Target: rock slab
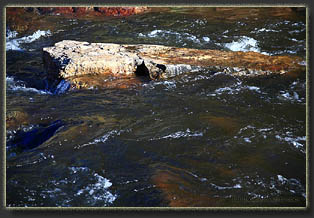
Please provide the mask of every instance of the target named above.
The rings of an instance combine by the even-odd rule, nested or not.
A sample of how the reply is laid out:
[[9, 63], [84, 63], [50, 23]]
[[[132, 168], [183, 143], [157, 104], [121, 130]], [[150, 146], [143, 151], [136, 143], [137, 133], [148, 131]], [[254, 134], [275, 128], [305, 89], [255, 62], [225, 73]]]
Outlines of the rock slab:
[[[78, 88], [78, 78], [89, 76], [93, 80], [97, 79], [101, 75], [110, 75], [119, 78], [137, 76], [146, 76], [152, 79], [166, 79], [184, 73], [191, 72], [195, 70], [205, 69], [218, 72], [221, 71], [237, 76], [261, 76], [277, 74], [287, 74], [297, 72], [305, 72], [305, 67], [302, 63], [302, 58], [293, 56], [269, 56], [254, 52], [237, 52], [213, 50], [204, 50], [185, 48], [167, 47], [169, 46], [140, 44], [134, 45], [124, 45], [109, 43], [92, 43], [68, 40], [64, 40], [51, 47], [43, 48], [43, 58], [45, 70], [48, 74], [50, 79], [64, 79], [70, 82], [74, 87]], [[89, 83], [86, 87], [91, 87], [93, 82]]]

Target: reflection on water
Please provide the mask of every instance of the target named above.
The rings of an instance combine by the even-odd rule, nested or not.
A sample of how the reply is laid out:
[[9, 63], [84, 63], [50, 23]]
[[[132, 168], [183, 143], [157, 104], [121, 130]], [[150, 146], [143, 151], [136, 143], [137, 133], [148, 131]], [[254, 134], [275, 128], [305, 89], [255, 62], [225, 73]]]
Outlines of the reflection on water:
[[[7, 70], [6, 74], [7, 136], [7, 206], [16, 206], [200, 206], [305, 206], [306, 193], [305, 188], [306, 116], [305, 81], [304, 77], [273, 78], [261, 80], [235, 78], [222, 72], [209, 72], [205, 70], [181, 75], [165, 81], [143, 81], [135, 86], [127, 86], [123, 90], [113, 86], [105, 89], [79, 90], [54, 95], [47, 88], [43, 75], [41, 48], [64, 39], [94, 42], [135, 43], [158, 44], [190, 48], [253, 51], [263, 52], [271, 55], [284, 54], [305, 56], [305, 18], [288, 10], [243, 8], [236, 9], [202, 8], [154, 8], [148, 13], [134, 16], [117, 18], [104, 17], [92, 19], [78, 19], [47, 16], [42, 21], [56, 26], [50, 30], [36, 30], [32, 33], [24, 35], [13, 31], [7, 30]], [[13, 148], [26, 133], [32, 137], [34, 133], [45, 136], [38, 146], [21, 152]], [[62, 127], [47, 131], [58, 120], [62, 120]]]

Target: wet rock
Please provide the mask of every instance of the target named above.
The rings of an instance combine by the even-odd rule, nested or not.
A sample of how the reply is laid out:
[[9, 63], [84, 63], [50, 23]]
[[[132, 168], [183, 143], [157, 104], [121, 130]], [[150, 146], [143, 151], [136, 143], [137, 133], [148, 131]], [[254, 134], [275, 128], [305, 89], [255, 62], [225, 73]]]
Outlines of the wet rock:
[[40, 145], [53, 136], [58, 129], [64, 125], [64, 121], [58, 120], [49, 125], [48, 127], [42, 127], [36, 128], [26, 132], [22, 131], [23, 130], [18, 131], [13, 139], [7, 142], [7, 147], [14, 150], [21, 151], [32, 149], [39, 146]]
[[97, 83], [97, 78], [93, 83], [90, 79], [88, 85], [77, 86], [79, 77], [89, 75], [113, 75], [117, 77], [134, 76], [138, 75], [150, 77], [151, 79], [168, 78], [184, 73], [202, 69], [206, 69], [217, 72], [222, 71], [230, 75], [250, 77], [263, 76], [267, 76], [275, 74], [289, 74], [297, 72], [299, 74], [305, 71], [305, 66], [300, 64], [303, 58], [292, 56], [269, 56], [254, 52], [233, 52], [214, 50], [201, 50], [195, 49], [170, 47], [159, 45], [146, 45], [142, 44], [136, 45], [122, 45], [110, 43], [92, 43], [68, 40], [64, 40], [57, 43], [52, 47], [43, 48], [43, 59], [45, 69], [52, 81], [65, 79], [75, 87], [85, 88], [92, 87]]
[[170, 207], [210, 207], [217, 206], [222, 203], [220, 199], [214, 198], [214, 194], [209, 189], [207, 194], [205, 194], [204, 187], [200, 184], [201, 182], [187, 171], [186, 170], [167, 165], [156, 166], [155, 174], [152, 177], [152, 181], [159, 190], [161, 190], [165, 199], [168, 203]]
[[99, 7], [94, 9], [108, 16], [128, 16], [134, 14], [138, 14], [143, 12], [147, 10], [147, 7]]
[[228, 117], [223, 117], [208, 115], [201, 115], [200, 117], [201, 121], [209, 122], [210, 123], [216, 127], [219, 127], [225, 133], [229, 135], [232, 135], [236, 133], [240, 128], [240, 122], [234, 118]]
[[19, 35], [30, 34], [31, 34], [39, 30], [47, 30], [54, 31], [56, 27], [56, 22], [45, 19], [44, 18], [44, 17], [40, 15], [40, 13], [37, 8], [33, 8], [27, 7], [28, 8], [18, 7], [7, 7], [6, 10], [6, 24], [7, 30], [9, 29], [12, 31], [16, 31]]
[[35, 9], [34, 10], [39, 12], [39, 14], [66, 14], [73, 13], [73, 8], [71, 7], [39, 7]]
[[[68, 78], [71, 82], [71, 88], [78, 89], [96, 89], [100, 88], [113, 89], [125, 89], [136, 88], [140, 86], [143, 82], [148, 81], [144, 78], [136, 77], [132, 76], [118, 77], [110, 75], [83, 75], [85, 76], [74, 77]], [[70, 84], [69, 81], [68, 84]]]

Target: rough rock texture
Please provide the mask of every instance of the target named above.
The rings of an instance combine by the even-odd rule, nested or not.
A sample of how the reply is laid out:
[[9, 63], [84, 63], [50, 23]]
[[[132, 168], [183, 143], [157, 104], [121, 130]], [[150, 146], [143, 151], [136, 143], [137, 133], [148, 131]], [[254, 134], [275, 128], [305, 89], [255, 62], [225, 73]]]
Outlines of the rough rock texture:
[[[136, 75], [141, 76], [148, 76], [152, 79], [167, 78], [175, 76], [179, 74], [201, 69], [207, 69], [213, 71], [223, 71], [230, 74], [238, 76], [262, 76], [276, 74], [286, 74], [298, 72], [305, 72], [305, 66], [300, 64], [302, 59], [298, 57], [282, 56], [269, 56], [254, 52], [233, 52], [213, 50], [201, 50], [195, 49], [170, 47], [159, 45], [123, 45], [108, 43], [93, 43], [65, 40], [57, 43], [52, 47], [43, 48], [43, 57], [45, 69], [51, 79], [65, 79], [75, 86], [77, 78], [88, 75], [92, 76], [99, 75], [112, 75], [119, 78], [128, 77]], [[82, 87], [91, 87], [93, 82]]]
[[46, 14], [53, 15], [82, 15], [86, 14], [95, 15], [116, 16], [127, 16], [135, 14], [141, 13], [147, 10], [147, 7], [35, 7], [37, 8], [31, 7], [27, 7], [23, 9], [27, 12], [34, 12], [42, 15]]

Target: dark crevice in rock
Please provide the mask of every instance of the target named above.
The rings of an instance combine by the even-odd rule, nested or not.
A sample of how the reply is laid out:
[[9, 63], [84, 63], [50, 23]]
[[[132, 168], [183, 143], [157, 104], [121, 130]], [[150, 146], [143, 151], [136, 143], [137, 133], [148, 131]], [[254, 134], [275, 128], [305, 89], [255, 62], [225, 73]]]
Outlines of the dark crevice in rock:
[[135, 73], [136, 76], [145, 76], [149, 77], [150, 75], [149, 76], [149, 71], [147, 67], [146, 68], [145, 64], [143, 60], [142, 64], [137, 66]]
[[154, 68], [152, 68], [150, 73], [149, 75], [152, 80], [155, 80], [161, 78], [161, 75], [165, 72], [166, 68], [166, 66], [162, 64], [154, 64]]
[[164, 72], [165, 72], [166, 68], [166, 66], [162, 64], [157, 64], [156, 67], [160, 69]]

